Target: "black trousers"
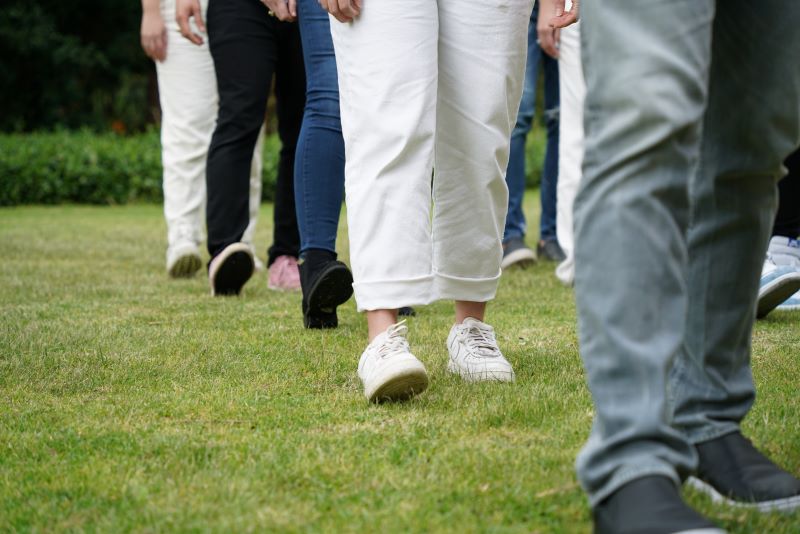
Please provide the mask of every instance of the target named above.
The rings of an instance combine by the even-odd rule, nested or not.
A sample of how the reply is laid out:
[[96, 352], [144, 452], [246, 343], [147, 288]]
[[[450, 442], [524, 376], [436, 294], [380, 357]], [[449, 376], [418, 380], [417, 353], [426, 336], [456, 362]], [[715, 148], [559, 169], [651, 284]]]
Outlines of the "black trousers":
[[298, 24], [281, 22], [269, 15], [266, 6], [257, 0], [211, 0], [208, 7], [207, 24], [210, 50], [214, 61], [219, 95], [218, 121], [209, 148], [207, 166], [207, 224], [209, 252], [213, 258], [228, 245], [240, 241], [249, 221], [249, 179], [253, 152], [265, 114], [267, 101], [274, 74], [279, 138], [282, 144], [278, 171], [274, 215], [274, 241], [268, 252], [269, 265], [280, 255], [298, 256], [300, 244], [295, 208], [293, 180], [296, 143], [302, 122], [305, 99], [305, 75]]
[[797, 239], [800, 235], [800, 148], [785, 160], [785, 165], [789, 172], [779, 183], [779, 206], [773, 229], [773, 235]]

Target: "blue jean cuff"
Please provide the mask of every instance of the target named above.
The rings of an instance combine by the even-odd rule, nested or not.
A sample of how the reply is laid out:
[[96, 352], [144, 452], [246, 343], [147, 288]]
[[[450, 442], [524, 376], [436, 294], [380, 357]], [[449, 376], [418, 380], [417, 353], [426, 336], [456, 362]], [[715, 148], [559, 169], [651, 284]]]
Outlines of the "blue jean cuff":
[[695, 445], [701, 443], [719, 438], [734, 432], [740, 431], [740, 427], [737, 423], [731, 422], [726, 422], [728, 423], [709, 425], [703, 427], [697, 431], [693, 432], [683, 432], [689, 442]]

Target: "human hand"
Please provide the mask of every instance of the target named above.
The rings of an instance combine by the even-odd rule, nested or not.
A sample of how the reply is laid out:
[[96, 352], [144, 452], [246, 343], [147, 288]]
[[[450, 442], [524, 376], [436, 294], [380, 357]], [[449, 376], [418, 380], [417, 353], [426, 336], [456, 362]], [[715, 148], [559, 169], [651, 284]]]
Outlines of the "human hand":
[[331, 14], [340, 22], [352, 22], [360, 13], [362, 6], [362, 0], [318, 0], [320, 6]]
[[558, 28], [558, 29], [566, 27], [578, 21], [579, 17], [579, 8], [580, 0], [573, 0], [573, 1], [570, 11], [565, 11], [565, 0], [555, 0], [555, 12], [550, 21], [550, 25], [554, 28]]
[[291, 22], [297, 19], [296, 0], [260, 0], [270, 11], [270, 15], [274, 16], [282, 21]]
[[160, 11], [143, 12], [141, 24], [140, 37], [141, 46], [147, 56], [156, 61], [164, 61], [166, 57], [167, 38], [166, 27], [162, 17]]
[[202, 12], [199, 0], [176, 0], [176, 20], [180, 28], [180, 34], [196, 45], [202, 45], [204, 41], [201, 35], [194, 33], [189, 23], [189, 19], [193, 18], [197, 27], [201, 32], [205, 33], [206, 29], [203, 21]]
[[552, 58], [557, 59], [560, 39], [560, 28], [555, 28], [551, 25], [552, 19], [555, 13], [555, 0], [539, 0], [539, 13], [536, 26], [537, 34], [537, 41], [542, 51]]

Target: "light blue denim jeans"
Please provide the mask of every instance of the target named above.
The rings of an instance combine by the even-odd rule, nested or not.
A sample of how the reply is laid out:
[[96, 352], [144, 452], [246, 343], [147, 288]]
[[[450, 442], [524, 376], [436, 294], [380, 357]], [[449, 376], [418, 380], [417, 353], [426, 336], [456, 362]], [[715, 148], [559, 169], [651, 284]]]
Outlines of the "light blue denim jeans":
[[777, 203], [776, 188], [784, 158], [800, 144], [800, 2], [733, 0], [594, 0], [582, 4], [582, 52], [588, 92], [585, 107], [586, 147], [583, 182], [575, 204], [576, 242], [576, 288], [581, 352], [596, 410], [592, 433], [576, 462], [579, 478], [594, 506], [629, 480], [649, 475], [665, 475], [677, 483], [697, 467], [694, 444], [735, 431], [753, 403], [755, 393], [750, 367], [750, 345], [759, 275]]

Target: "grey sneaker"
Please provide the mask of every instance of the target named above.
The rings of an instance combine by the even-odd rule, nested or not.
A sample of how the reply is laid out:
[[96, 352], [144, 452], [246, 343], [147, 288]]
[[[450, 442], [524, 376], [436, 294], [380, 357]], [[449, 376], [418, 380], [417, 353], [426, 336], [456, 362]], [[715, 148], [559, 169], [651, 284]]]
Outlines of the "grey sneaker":
[[533, 250], [528, 247], [522, 238], [513, 238], [506, 241], [503, 245], [503, 257], [501, 263], [501, 268], [506, 269], [512, 266], [516, 266], [524, 268], [535, 263], [537, 258]]
[[463, 323], [454, 325], [451, 330], [447, 340], [447, 345], [450, 357], [447, 368], [449, 372], [460, 375], [463, 379], [470, 382], [485, 381], [513, 382], [515, 378], [513, 368], [503, 355], [498, 347], [493, 328], [489, 325], [473, 318], [466, 318]]
[[542, 240], [538, 243], [536, 252], [539, 259], [542, 259], [546, 261], [562, 262], [566, 257], [557, 240], [556, 239]]

